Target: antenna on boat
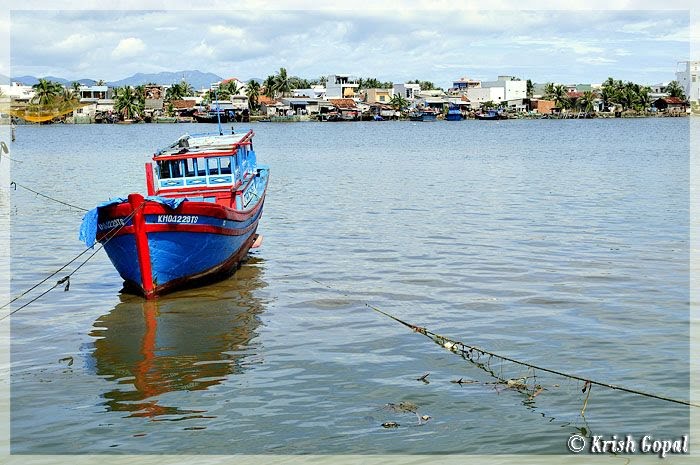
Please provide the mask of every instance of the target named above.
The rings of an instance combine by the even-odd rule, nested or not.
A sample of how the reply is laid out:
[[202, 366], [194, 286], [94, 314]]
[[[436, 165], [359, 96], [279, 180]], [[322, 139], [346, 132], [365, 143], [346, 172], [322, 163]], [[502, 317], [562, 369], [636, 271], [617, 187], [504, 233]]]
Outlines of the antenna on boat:
[[215, 83], [211, 85], [211, 89], [214, 91], [216, 110], [219, 135], [223, 135], [222, 126], [221, 128], [220, 110], [218, 98], [218, 94], [219, 84]]

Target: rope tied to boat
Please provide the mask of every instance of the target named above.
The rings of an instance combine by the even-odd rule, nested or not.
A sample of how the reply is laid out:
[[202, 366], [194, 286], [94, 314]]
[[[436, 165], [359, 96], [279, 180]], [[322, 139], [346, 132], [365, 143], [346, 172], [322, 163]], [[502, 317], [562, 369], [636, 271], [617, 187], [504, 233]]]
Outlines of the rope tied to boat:
[[[70, 290], [70, 278], [86, 264], [91, 259], [113, 238], [124, 228], [137, 212], [145, 206], [146, 201], [143, 201], [140, 205], [131, 212], [124, 220], [123, 224], [107, 233], [103, 242], [84, 260], [72, 271], [69, 274], [58, 280], [56, 284], [16, 309], [1, 317], [0, 321], [5, 319], [23, 309], [47, 294], [59, 286], [64, 285], [64, 293]], [[92, 249], [92, 247], [88, 247], [64, 265], [28, 289], [24, 291], [6, 303], [0, 306], [0, 310], [12, 304], [37, 288], [65, 269], [83, 255]]]
[[78, 210], [87, 212], [89, 210], [79, 206], [74, 205], [52, 197], [32, 189], [28, 187], [18, 183], [14, 181], [10, 182], [10, 187], [16, 191], [18, 186], [37, 195], [47, 199], [64, 205]]
[[[369, 303], [365, 303], [366, 307], [407, 327], [413, 331], [427, 337], [440, 346], [482, 369], [498, 380], [498, 384], [504, 384], [508, 387], [520, 390], [524, 388], [530, 393], [531, 398], [539, 394], [538, 389], [542, 386], [536, 385], [531, 388], [524, 383], [519, 383], [518, 380], [504, 378], [493, 370], [490, 369], [490, 362], [493, 358], [527, 368], [533, 372], [533, 379], [535, 370], [584, 383], [582, 392], [587, 393], [581, 413], [584, 413], [589, 399], [592, 385], [596, 385], [610, 389], [659, 400], [694, 407], [700, 407], [700, 405], [683, 399], [678, 399], [588, 378], [572, 373], [545, 367], [494, 352], [474, 345], [466, 344], [460, 341], [433, 332], [424, 327], [407, 322]], [[331, 286], [314, 279], [313, 281], [335, 291], [343, 292]], [[481, 358], [488, 356], [488, 360], [484, 362]], [[348, 296], [345, 292], [343, 295]]]

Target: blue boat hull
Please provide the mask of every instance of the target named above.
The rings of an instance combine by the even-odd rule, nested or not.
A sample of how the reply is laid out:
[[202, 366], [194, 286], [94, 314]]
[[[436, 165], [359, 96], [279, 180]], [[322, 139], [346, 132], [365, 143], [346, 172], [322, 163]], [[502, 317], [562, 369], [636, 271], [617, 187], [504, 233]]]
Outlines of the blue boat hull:
[[127, 199], [98, 209], [97, 230], [96, 239], [101, 242], [115, 268], [124, 280], [126, 289], [140, 293], [149, 298], [179, 289], [196, 286], [228, 276], [234, 272], [255, 242], [258, 223], [262, 215], [268, 176], [268, 169], [260, 169], [242, 193], [241, 199], [249, 191], [262, 193], [259, 197], [253, 196], [245, 209], [236, 209], [205, 201], [183, 201], [175, 206], [161, 199], [132, 194]]

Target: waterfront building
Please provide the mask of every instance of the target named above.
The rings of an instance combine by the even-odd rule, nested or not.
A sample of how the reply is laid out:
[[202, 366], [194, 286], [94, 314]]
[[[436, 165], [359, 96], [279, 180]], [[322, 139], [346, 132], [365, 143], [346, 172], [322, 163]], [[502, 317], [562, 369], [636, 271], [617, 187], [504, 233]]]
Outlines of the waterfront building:
[[371, 89], [365, 89], [365, 97], [364, 101], [369, 104], [380, 103], [390, 103], [392, 96], [392, 89], [379, 89], [373, 88]]
[[299, 89], [293, 89], [293, 97], [306, 97], [320, 99], [326, 99], [326, 90], [325, 86], [321, 85], [313, 85], [309, 88]]
[[357, 98], [357, 89], [360, 87], [356, 77], [346, 74], [336, 74], [334, 75], [328, 75], [326, 83], [326, 98], [328, 99]]
[[449, 90], [450, 93], [457, 94], [465, 94], [467, 89], [481, 87], [481, 81], [479, 80], [471, 79], [465, 76], [451, 82], [452, 86]]
[[685, 95], [688, 100], [695, 103], [700, 103], [700, 61], [682, 61], [677, 63], [676, 80], [684, 90]]
[[398, 94], [405, 98], [405, 99], [412, 100], [417, 96], [421, 89], [419, 84], [411, 83], [402, 83], [398, 84], [393, 84], [393, 96]]
[[651, 104], [658, 110], [676, 114], [685, 113], [687, 106], [685, 101], [679, 98], [675, 97], [664, 97], [656, 100]]
[[472, 108], [479, 108], [484, 102], [492, 102], [496, 104], [502, 103], [505, 99], [505, 87], [488, 87], [468, 88], [466, 92], [466, 96], [472, 104]]
[[538, 99], [530, 99], [530, 108], [531, 110], [540, 114], [544, 114], [548, 115], [552, 113], [552, 110], [556, 107], [556, 103], [552, 100]]
[[109, 99], [113, 98], [113, 90], [105, 85], [95, 85], [93, 86], [81, 85], [78, 89], [77, 93], [81, 101], [87, 101], [85, 102], [95, 101], [101, 99]]
[[17, 101], [24, 101], [28, 102], [35, 94], [34, 89], [30, 86], [26, 86], [21, 83], [12, 81], [9, 85], [0, 85], [0, 89], [5, 96], [9, 96], [12, 100]]
[[511, 76], [498, 76], [497, 80], [493, 81], [481, 81], [481, 88], [502, 88], [503, 97], [500, 99], [507, 101], [522, 100], [527, 98], [527, 82]]
[[310, 97], [286, 97], [281, 99], [281, 102], [289, 106], [295, 115], [305, 115], [318, 114], [322, 103], [321, 99]]

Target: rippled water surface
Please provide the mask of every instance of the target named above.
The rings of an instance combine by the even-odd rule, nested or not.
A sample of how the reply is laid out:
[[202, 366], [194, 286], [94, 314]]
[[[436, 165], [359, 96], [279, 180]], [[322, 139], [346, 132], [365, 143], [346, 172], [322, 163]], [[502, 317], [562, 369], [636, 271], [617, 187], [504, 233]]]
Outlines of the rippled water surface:
[[[102, 250], [72, 277], [69, 292], [57, 289], [17, 312], [11, 321], [11, 447], [13, 453], [389, 454], [452, 453], [565, 454], [567, 437], [584, 429], [590, 434], [676, 437], [690, 432], [687, 407], [593, 386], [583, 417], [583, 384], [492, 360], [485, 368], [504, 379], [524, 377], [544, 389], [534, 398], [500, 383], [493, 375], [369, 308], [368, 304], [437, 333], [517, 359], [589, 378], [682, 399], [689, 396], [689, 225], [688, 118], [608, 120], [253, 124], [258, 160], [271, 166], [271, 180], [260, 228], [266, 241], [231, 279], [204, 288], [176, 293], [152, 303], [120, 292], [122, 282]], [[19, 126], [12, 148], [12, 180], [79, 207], [89, 208], [111, 197], [144, 190], [143, 165], [153, 151], [186, 132], [201, 132], [214, 126], [174, 125], [79, 125]], [[12, 193], [12, 293], [17, 296], [85, 250], [76, 237], [83, 212], [44, 200], [20, 187]], [[13, 306], [13, 310], [46, 289], [42, 287]], [[384, 422], [398, 422], [398, 428], [382, 428]]]

